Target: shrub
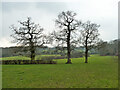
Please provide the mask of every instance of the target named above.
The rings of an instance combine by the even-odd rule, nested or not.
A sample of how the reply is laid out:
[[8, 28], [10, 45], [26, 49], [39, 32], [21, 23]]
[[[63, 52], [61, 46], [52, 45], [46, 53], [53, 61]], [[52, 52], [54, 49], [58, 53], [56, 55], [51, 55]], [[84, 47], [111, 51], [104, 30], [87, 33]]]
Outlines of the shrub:
[[76, 58], [83, 57], [84, 53], [83, 55], [83, 52], [81, 52], [75, 51], [77, 52], [72, 52], [71, 54], [71, 58]]
[[34, 61], [28, 60], [5, 60], [1, 61], [0, 60], [0, 64], [2, 62], [2, 64], [20, 64], [18, 65], [23, 64], [56, 64], [56, 61], [48, 60], [50, 61], [46, 60], [32, 60]]
[[29, 60], [2, 60], [0, 63], [5, 64], [20, 64], [18, 65], [23, 64], [56, 64], [57, 62], [52, 60], [57, 59], [64, 59], [66, 57], [62, 56], [42, 56], [44, 57], [35, 58], [39, 60], [31, 60], [33, 61]]
[[0, 64], [2, 64], [2, 60], [0, 60]]

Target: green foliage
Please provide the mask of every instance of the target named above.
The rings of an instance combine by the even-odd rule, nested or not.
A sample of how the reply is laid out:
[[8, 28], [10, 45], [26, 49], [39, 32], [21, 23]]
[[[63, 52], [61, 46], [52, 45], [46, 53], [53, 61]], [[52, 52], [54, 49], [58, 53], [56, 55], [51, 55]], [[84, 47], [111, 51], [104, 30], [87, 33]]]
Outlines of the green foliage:
[[[3, 66], [5, 63], [5, 65], [12, 64], [16, 64], [20, 65], [25, 64], [56, 64], [56, 61], [53, 61], [53, 59], [45, 60], [47, 59], [43, 60], [31, 60], [33, 61], [29, 60], [3, 60], [2, 62]], [[1, 64], [1, 60], [0, 62]]]
[[[38, 55], [37, 55], [35, 59], [36, 60], [31, 61], [30, 58], [20, 56], [8, 57], [1, 58], [2, 62], [2, 64], [56, 64], [56, 61], [52, 61], [55, 59], [64, 59], [65, 57], [64, 56], [56, 55], [40, 55], [42, 56]], [[0, 61], [0, 63], [1, 63], [1, 62]]]
[[112, 40], [114, 41], [106, 42], [102, 42], [104, 41], [99, 42], [98, 49], [99, 54], [102, 56], [109, 56], [112, 55], [110, 56], [114, 55], [115, 56], [116, 55], [117, 57], [118, 53], [118, 40]]
[[89, 63], [87, 64], [84, 63], [84, 57], [82, 58], [73, 58], [72, 61], [73, 64], [65, 64], [66, 60], [67, 59], [56, 59], [58, 64], [54, 64], [50, 65], [51, 64], [39, 65], [3, 65], [2, 68], [3, 70], [2, 75], [3, 84], [2, 82], [3, 88], [89, 88], [117, 88], [118, 86], [118, 67], [117, 58], [118, 57], [93, 55], [89, 57]]
[[71, 58], [78, 58], [83, 57], [84, 53], [80, 51], [73, 51], [71, 54]]

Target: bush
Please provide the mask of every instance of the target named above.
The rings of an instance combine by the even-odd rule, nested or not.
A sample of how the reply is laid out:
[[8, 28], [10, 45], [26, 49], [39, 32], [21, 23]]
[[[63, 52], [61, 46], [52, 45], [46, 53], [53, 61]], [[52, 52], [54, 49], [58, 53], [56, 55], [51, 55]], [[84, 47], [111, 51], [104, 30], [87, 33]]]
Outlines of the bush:
[[45, 56], [40, 58], [42, 59], [40, 60], [48, 60], [49, 61], [55, 59], [64, 59], [66, 57], [62, 56]]
[[56, 64], [57, 62], [52, 60], [57, 59], [64, 59], [66, 57], [62, 56], [44, 56], [42, 57], [35, 58], [38, 60], [31, 60], [33, 61], [29, 60], [2, 60], [0, 63], [5, 64], [20, 64], [18, 65], [23, 64]]
[[23, 64], [56, 64], [56, 61], [48, 60], [50, 61], [46, 60], [32, 60], [34, 61], [28, 60], [5, 60], [1, 61], [0, 60], [0, 64], [2, 62], [2, 64], [20, 64], [18, 65]]
[[2, 60], [0, 60], [0, 66], [2, 64]]
[[83, 52], [80, 52], [76, 51], [71, 53], [71, 58], [76, 58], [83, 57], [84, 53], [83, 55]]

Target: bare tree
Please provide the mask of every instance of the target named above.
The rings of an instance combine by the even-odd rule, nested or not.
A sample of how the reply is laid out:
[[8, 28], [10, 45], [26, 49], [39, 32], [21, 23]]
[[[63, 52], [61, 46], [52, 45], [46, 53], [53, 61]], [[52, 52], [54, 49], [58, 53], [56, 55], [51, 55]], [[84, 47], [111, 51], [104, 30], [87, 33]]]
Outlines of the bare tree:
[[79, 32], [81, 32], [80, 41], [82, 42], [80, 42], [85, 48], [85, 63], [88, 63], [88, 51], [95, 46], [96, 46], [100, 39], [97, 37], [101, 34], [98, 33], [98, 28], [101, 26], [94, 23], [89, 22], [91, 21], [87, 21], [87, 22], [82, 24], [81, 27], [82, 25], [82, 30]]
[[21, 25], [20, 27], [15, 27], [13, 24], [10, 28], [13, 30], [13, 34], [11, 35], [14, 39], [14, 42], [26, 48], [28, 48], [26, 49], [30, 52], [30, 56], [31, 60], [35, 60], [35, 54], [36, 46], [42, 46], [45, 42], [45, 35], [43, 34], [43, 30], [45, 29], [41, 28], [42, 27], [38, 24], [34, 24], [36, 23], [32, 22], [30, 17], [28, 17], [27, 20], [22, 22], [23, 21], [19, 21], [20, 26]]
[[70, 57], [71, 53], [70, 55], [71, 49], [71, 43], [75, 40], [71, 40], [74, 38], [74, 35], [71, 35], [76, 31], [74, 30], [78, 30], [78, 28], [81, 23], [82, 22], [78, 21], [75, 19], [76, 13], [75, 13], [71, 11], [68, 11], [64, 12], [64, 11], [58, 15], [58, 19], [56, 19], [55, 23], [56, 21], [56, 26], [59, 27], [59, 31], [54, 31], [53, 34], [56, 41], [58, 41], [59, 47], [60, 45], [65, 46], [66, 44], [67, 50], [67, 60], [66, 64], [71, 64], [71, 58], [70, 60], [71, 55]]

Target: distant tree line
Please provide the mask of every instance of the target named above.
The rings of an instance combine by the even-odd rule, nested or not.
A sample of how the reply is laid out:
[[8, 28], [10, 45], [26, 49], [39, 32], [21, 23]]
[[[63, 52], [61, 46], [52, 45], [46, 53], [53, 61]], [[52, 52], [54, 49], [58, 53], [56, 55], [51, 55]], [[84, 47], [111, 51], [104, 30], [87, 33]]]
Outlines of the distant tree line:
[[119, 42], [117, 38], [116, 40], [115, 40], [108, 42], [103, 41], [99, 42], [98, 46], [97, 47], [98, 53], [102, 56], [112, 55], [115, 56], [115, 55], [118, 56], [118, 42]]
[[[118, 39], [110, 41], [109, 42], [105, 41], [103, 41], [99, 42], [99, 45], [97, 47], [93, 48], [89, 51], [89, 54], [98, 54], [102, 56], [112, 56], [110, 55], [114, 56], [118, 56]], [[47, 54], [51, 55], [54, 54], [52, 55], [60, 54], [61, 56], [65, 56], [67, 52], [66, 48], [64, 49], [60, 49], [63, 47], [54, 47], [52, 48], [45, 46], [41, 47], [36, 47], [36, 55], [49, 55]], [[25, 56], [29, 56], [29, 53], [25, 53], [27, 52], [21, 49], [24, 47], [20, 46], [19, 47], [17, 46], [13, 47], [9, 47], [3, 48], [1, 46], [0, 50], [2, 54], [1, 58], [2, 57], [17, 56], [21, 55]], [[80, 57], [84, 56], [84, 54], [85, 48], [81, 46], [82, 47], [75, 47], [73, 51], [71, 53], [71, 57]]]

